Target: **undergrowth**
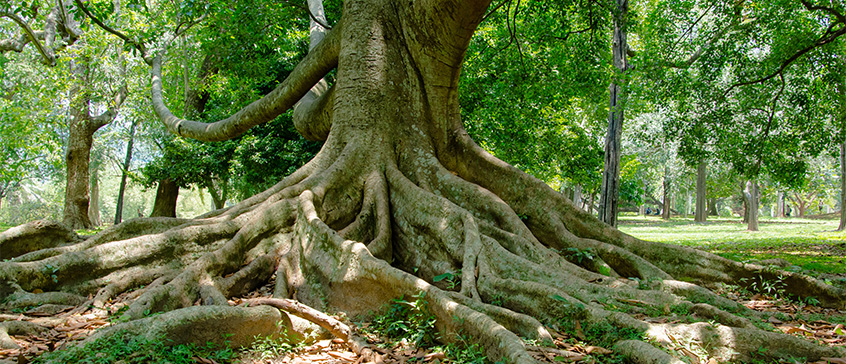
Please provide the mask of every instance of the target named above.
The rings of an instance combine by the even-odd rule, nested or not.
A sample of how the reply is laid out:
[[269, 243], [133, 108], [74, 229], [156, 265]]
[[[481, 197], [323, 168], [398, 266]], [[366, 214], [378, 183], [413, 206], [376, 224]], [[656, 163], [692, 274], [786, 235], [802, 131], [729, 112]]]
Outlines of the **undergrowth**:
[[40, 364], [47, 363], [109, 364], [117, 363], [126, 364], [164, 363], [179, 364], [191, 364], [197, 362], [195, 358], [209, 359], [221, 364], [230, 363], [235, 359], [237, 353], [228, 347], [223, 347], [210, 343], [204, 346], [189, 344], [170, 345], [165, 338], [159, 338], [152, 340], [122, 332], [96, 340], [81, 347], [77, 346], [45, 354], [35, 359], [32, 363]]
[[487, 364], [491, 362], [485, 356], [483, 348], [474, 342], [469, 335], [459, 334], [451, 340], [443, 340], [438, 333], [435, 326], [436, 318], [429, 310], [424, 293], [416, 296], [412, 296], [412, 300], [407, 300], [402, 297], [395, 299], [384, 309], [383, 314], [373, 319], [366, 331], [387, 338], [392, 342], [401, 344], [405, 343], [413, 345], [418, 348], [428, 349], [434, 352], [443, 352], [446, 357], [443, 363], [468, 364]]

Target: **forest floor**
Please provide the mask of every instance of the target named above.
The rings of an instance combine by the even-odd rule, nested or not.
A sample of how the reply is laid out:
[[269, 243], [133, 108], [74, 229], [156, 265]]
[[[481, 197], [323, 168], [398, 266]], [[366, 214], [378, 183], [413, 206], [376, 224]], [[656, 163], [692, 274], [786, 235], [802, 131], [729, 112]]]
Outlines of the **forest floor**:
[[[838, 221], [822, 219], [763, 219], [760, 232], [748, 232], [737, 219], [717, 219], [704, 223], [694, 223], [691, 219], [678, 218], [663, 222], [660, 217], [628, 216], [620, 218], [620, 230], [643, 239], [690, 246], [709, 251], [731, 259], [781, 265], [784, 269], [804, 272], [838, 285], [846, 285], [846, 234], [833, 232]], [[166, 344], [166, 338], [160, 342], [112, 342], [97, 348], [84, 349], [76, 358], [85, 357], [92, 363], [143, 363], [152, 362], [216, 364], [231, 363], [269, 364], [286, 363], [360, 364], [364, 361], [339, 340], [321, 336], [305, 344], [269, 338], [259, 340], [251, 347], [239, 351], [224, 348], [181, 346], [175, 348]], [[427, 335], [434, 335], [433, 317], [427, 314], [419, 299], [397, 300], [369, 322], [345, 321], [376, 347], [377, 363], [489, 363], [477, 346], [461, 338], [451, 344], [424, 343]], [[44, 354], [68, 347], [99, 329], [119, 322], [119, 315], [130, 299], [130, 292], [108, 302], [110, 314], [96, 315], [86, 307], [38, 307], [12, 312], [0, 312], [0, 321], [28, 320], [50, 329], [36, 336], [11, 336], [21, 348], [0, 350], [0, 364], [27, 364], [56, 354]], [[778, 281], [760, 281], [755, 292], [732, 285], [719, 285], [715, 291], [752, 309], [770, 313], [769, 318], [759, 324], [773, 330], [803, 337], [830, 345], [846, 346], [846, 312], [818, 307], [813, 300], [797, 301], [785, 296]], [[554, 343], [531, 343], [534, 355], [540, 362], [621, 363], [625, 361], [602, 345], [601, 338], [592, 337], [590, 332], [577, 325], [573, 332], [553, 332]], [[666, 311], [663, 317], [642, 317], [651, 322], [684, 322], [691, 319], [684, 313]], [[233, 299], [230, 304], [238, 304], [244, 299], [270, 296], [273, 282], [243, 297]], [[681, 348], [679, 353], [690, 358], [690, 363], [713, 364], [717, 362], [700, 360], [692, 351]], [[833, 358], [815, 363], [846, 364], [846, 358]], [[83, 362], [68, 359], [64, 362]]]

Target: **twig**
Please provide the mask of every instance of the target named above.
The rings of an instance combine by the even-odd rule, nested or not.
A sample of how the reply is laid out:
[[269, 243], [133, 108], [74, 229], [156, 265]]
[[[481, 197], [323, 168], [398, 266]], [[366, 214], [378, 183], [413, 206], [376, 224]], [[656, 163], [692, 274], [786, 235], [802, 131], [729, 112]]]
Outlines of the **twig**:
[[347, 342], [351, 349], [359, 355], [375, 355], [367, 341], [355, 334], [349, 326], [322, 312], [296, 301], [288, 299], [269, 298], [245, 299], [249, 306], [266, 305], [274, 307], [312, 322], [326, 329], [335, 336]]

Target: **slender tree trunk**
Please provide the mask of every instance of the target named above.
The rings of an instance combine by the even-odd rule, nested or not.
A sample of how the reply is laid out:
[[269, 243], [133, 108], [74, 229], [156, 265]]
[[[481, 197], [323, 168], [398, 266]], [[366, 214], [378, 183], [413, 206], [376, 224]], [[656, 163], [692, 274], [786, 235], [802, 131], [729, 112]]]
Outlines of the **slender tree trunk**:
[[89, 219], [94, 226], [98, 226], [102, 225], [100, 214], [99, 191], [99, 176], [98, 169], [94, 168], [91, 172], [90, 191], [90, 201], [88, 215], [89, 215]]
[[176, 217], [176, 206], [179, 190], [179, 186], [173, 181], [168, 178], [158, 182], [158, 185], [153, 210], [150, 217]]
[[758, 186], [755, 181], [749, 181], [746, 183], [746, 187], [744, 194], [746, 205], [746, 210], [745, 214], [747, 217], [747, 231], [759, 231], [758, 216], [758, 211], [759, 199]]
[[696, 192], [696, 201], [694, 221], [699, 222], [705, 222], [707, 218], [707, 163], [703, 158], [700, 162], [697, 169]]
[[576, 205], [576, 206], [581, 208], [583, 206], [582, 201], [582, 196], [581, 185], [577, 184], [574, 188], [573, 198], [572, 200]]
[[213, 201], [213, 209], [220, 209], [224, 207], [226, 202], [227, 194], [227, 189], [226, 182], [222, 182], [216, 187], [214, 183], [210, 177], [207, 177], [205, 184], [204, 182], [205, 187], [208, 191]]
[[798, 193], [794, 192], [790, 198], [793, 202], [796, 212], [795, 216], [800, 217], [804, 217], [806, 214], [810, 202]]
[[837, 231], [844, 231], [844, 228], [846, 228], [846, 213], [844, 213], [844, 206], [846, 206], [846, 141], [840, 143], [840, 213], [840, 222]]
[[685, 196], [687, 196], [685, 204], [685, 218], [687, 218], [691, 213], [691, 209], [693, 205], [693, 197], [690, 193], [688, 189]]
[[[609, 88], [610, 94], [609, 119], [605, 142], [605, 154], [603, 178], [600, 192], [599, 219], [612, 226], [617, 226], [621, 148], [621, 136], [623, 127], [625, 98], [623, 86], [617, 83], [623, 80], [613, 80]], [[617, 8], [614, 15], [614, 30], [612, 42], [613, 54], [613, 63], [617, 70], [617, 75], [622, 77], [628, 68], [626, 56], [627, 47], [626, 30], [626, 22], [628, 7], [628, 0], [617, 0]]]
[[586, 211], [591, 214], [594, 212], [595, 200], [595, 194], [593, 193], [591, 193], [588, 205]]
[[777, 195], [777, 209], [776, 216], [779, 217], [785, 217], [785, 196], [784, 192], [779, 191]]
[[114, 223], [116, 225], [122, 222], [125, 192], [129, 170], [130, 170], [134, 140], [138, 120], [134, 120], [130, 126], [129, 137], [127, 144], [127, 150], [124, 162], [121, 169], [121, 181], [120, 183], [116, 208]]
[[663, 204], [662, 219], [666, 220], [670, 220], [670, 211], [671, 207], [670, 202], [670, 188], [669, 169], [665, 166], [665, 173], [663, 183]]

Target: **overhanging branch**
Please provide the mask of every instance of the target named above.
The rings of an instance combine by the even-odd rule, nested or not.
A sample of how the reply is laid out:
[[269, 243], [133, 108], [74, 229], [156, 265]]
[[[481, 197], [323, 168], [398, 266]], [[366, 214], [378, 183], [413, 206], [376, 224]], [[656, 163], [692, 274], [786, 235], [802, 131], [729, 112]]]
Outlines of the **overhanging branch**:
[[[832, 23], [823, 35], [813, 43], [801, 49], [783, 61], [777, 70], [763, 77], [747, 81], [736, 83], [730, 86], [723, 94], [727, 94], [732, 90], [737, 87], [761, 83], [781, 75], [793, 63], [809, 52], [815, 49], [830, 43], [846, 33], [846, 16], [832, 8], [828, 7], [812, 5], [807, 0], [800, 0], [807, 10], [812, 11], [821, 10], [827, 12], [833, 16], [837, 21]], [[837, 24], [840, 24], [840, 29], [833, 30]]]
[[197, 122], [176, 117], [165, 105], [162, 92], [161, 55], [155, 57], [152, 63], [152, 99], [155, 113], [171, 132], [181, 136], [203, 141], [219, 141], [232, 139], [240, 135], [252, 127], [272, 120], [289, 109], [325, 75], [337, 66], [343, 18], [326, 37], [303, 60], [281, 84], [268, 94], [245, 107], [226, 119], [211, 123]]

